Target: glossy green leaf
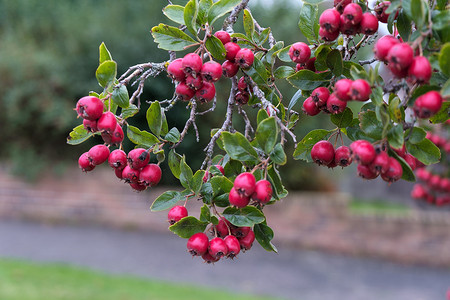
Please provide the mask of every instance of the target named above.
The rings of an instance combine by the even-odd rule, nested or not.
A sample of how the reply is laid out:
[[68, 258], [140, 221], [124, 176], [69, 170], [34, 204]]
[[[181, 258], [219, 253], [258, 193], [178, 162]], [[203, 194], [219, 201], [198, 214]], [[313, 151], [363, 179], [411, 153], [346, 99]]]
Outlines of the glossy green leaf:
[[212, 188], [214, 196], [216, 197], [220, 195], [229, 193], [232, 188], [233, 188], [233, 184], [227, 177], [223, 176], [215, 176], [211, 178], [210, 177], [210, 181]]
[[315, 144], [321, 140], [325, 139], [330, 133], [329, 131], [322, 129], [315, 129], [310, 132], [298, 143], [296, 148], [293, 154], [294, 159], [299, 160], [299, 159], [304, 160], [308, 162], [312, 162], [311, 156], [310, 153], [312, 148]]
[[234, 133], [224, 132], [223, 131], [222, 136], [225, 150], [229, 156], [233, 159], [243, 161], [255, 162], [259, 159], [256, 151], [245, 137], [244, 135], [239, 132]]
[[303, 34], [308, 40], [311, 43], [316, 42], [317, 38], [314, 25], [318, 23], [318, 5], [312, 5], [308, 3], [304, 3], [300, 10], [300, 14], [298, 26]]
[[448, 79], [446, 83], [443, 86], [441, 90], [441, 93], [443, 97], [447, 97], [450, 96], [450, 79]]
[[334, 49], [328, 53], [326, 62], [328, 67], [330, 68], [335, 76], [340, 76], [343, 72], [343, 64], [342, 55], [340, 51], [336, 49]]
[[261, 109], [258, 111], [257, 118], [257, 122], [258, 124], [262, 122], [264, 120], [268, 118], [269, 116], [266, 110], [265, 109]]
[[184, 200], [185, 200], [185, 196], [181, 193], [176, 191], [166, 191], [154, 200], [153, 204], [150, 206], [151, 211], [162, 211], [168, 209], [172, 207], [178, 202]]
[[201, 222], [211, 222], [211, 213], [209, 208], [208, 205], [204, 204], [201, 208], [200, 213], [200, 218], [199, 218]]
[[122, 109], [121, 113], [121, 117], [124, 119], [126, 119], [132, 117], [138, 113], [139, 111], [139, 110], [136, 105], [132, 104], [126, 108]]
[[360, 79], [369, 80], [369, 77], [365, 69], [363, 68], [359, 68], [355, 65], [351, 65], [350, 69], [350, 73], [351, 77], [353, 80]]
[[126, 108], [129, 107], [129, 95], [127, 89], [125, 85], [121, 85], [118, 87], [114, 87], [111, 98], [112, 98], [112, 101], [120, 107], [122, 108]]
[[340, 128], [344, 128], [349, 126], [352, 124], [353, 120], [353, 114], [352, 110], [348, 107], [346, 107], [344, 111], [342, 113], [336, 114], [331, 114], [330, 117], [331, 122]]
[[359, 114], [360, 126], [363, 132], [368, 136], [375, 139], [380, 140], [382, 137], [383, 127], [379, 120], [377, 119], [376, 114], [374, 111], [365, 111], [367, 112], [362, 112]]
[[182, 156], [177, 153], [176, 153], [174, 149], [172, 149], [169, 151], [168, 160], [168, 164], [171, 171], [174, 176], [178, 179], [180, 178], [181, 171], [180, 167], [181, 159], [182, 161]]
[[273, 150], [270, 154], [270, 159], [275, 163], [279, 165], [283, 165], [286, 164], [287, 160], [287, 158], [282, 145], [279, 143], [277, 144], [276, 144]]
[[383, 97], [383, 89], [380, 87], [376, 87], [372, 89], [372, 93], [370, 97], [371, 101], [377, 106], [381, 106], [384, 102]]
[[243, 22], [244, 30], [247, 36], [251, 38], [249, 39], [253, 39], [253, 37], [255, 30], [254, 20], [252, 16], [250, 11], [248, 9], [244, 9], [243, 18]]
[[273, 188], [273, 198], [277, 199], [285, 198], [288, 194], [288, 192], [283, 185], [281, 179], [280, 175], [277, 169], [272, 165], [270, 165], [268, 169], [268, 179], [271, 183]]
[[158, 48], [170, 51], [183, 51], [186, 47], [191, 46], [197, 43], [189, 36], [178, 28], [164, 24], [160, 24], [152, 28], [151, 32], [155, 42], [158, 44]]
[[180, 135], [181, 137], [179, 130], [175, 127], [174, 127], [165, 135], [164, 139], [170, 142], [171, 143], [176, 144], [180, 139]]
[[450, 103], [448, 100], [447, 102], [443, 102], [441, 109], [432, 117], [430, 118], [430, 122], [434, 124], [447, 122], [446, 121], [450, 118]]
[[179, 177], [180, 182], [184, 188], [188, 189], [192, 189], [190, 183], [192, 179], [193, 175], [192, 169], [188, 166], [185, 160], [185, 157], [183, 156], [180, 163], [180, 179]]
[[404, 136], [405, 141], [407, 141], [412, 144], [416, 144], [421, 142], [425, 139], [426, 135], [426, 131], [423, 128], [419, 127], [414, 127], [411, 129], [409, 129], [405, 131]]
[[105, 88], [111, 85], [114, 81], [116, 77], [117, 73], [117, 66], [116, 62], [111, 60], [107, 60], [100, 64], [96, 71], [96, 77], [98, 82], [101, 87]]
[[106, 61], [112, 61], [112, 57], [104, 42], [103, 41], [99, 47], [99, 65]]
[[290, 101], [288, 107], [288, 112], [292, 110], [293, 108], [297, 103], [302, 96], [302, 91], [300, 88], [293, 96]]
[[218, 38], [213, 35], [208, 37], [205, 43], [205, 45], [207, 49], [215, 59], [220, 60], [224, 59], [226, 54], [226, 51], [223, 44], [222, 43]]
[[244, 72], [253, 79], [257, 84], [262, 85], [266, 84], [267, 82], [268, 77], [268, 73], [263, 63], [256, 56], [255, 58], [252, 67]]
[[179, 24], [184, 25], [184, 7], [179, 5], [167, 5], [163, 10], [163, 14], [171, 20]]
[[402, 107], [400, 99], [397, 97], [396, 97], [391, 100], [390, 99], [388, 110], [389, 110], [390, 118], [394, 121], [398, 123], [402, 122], [404, 119], [405, 115], [404, 108]]
[[228, 207], [224, 210], [222, 214], [227, 220], [234, 225], [240, 227], [252, 227], [256, 224], [262, 223], [265, 219], [264, 214], [260, 210], [253, 206], [247, 206], [243, 208]]
[[407, 16], [407, 15], [405, 12], [401, 11], [400, 12], [397, 18], [397, 25], [398, 31], [403, 40], [409, 40], [409, 37], [411, 33], [411, 18]]
[[439, 65], [442, 72], [448, 76], [450, 76], [450, 43], [446, 43], [441, 49], [441, 50], [439, 54]]
[[146, 115], [147, 122], [150, 129], [156, 136], [159, 136], [161, 131], [162, 123], [161, 107], [159, 102], [158, 101], [154, 101], [147, 110]]
[[73, 129], [69, 134], [69, 136], [67, 138], [67, 143], [71, 145], [76, 145], [80, 144], [94, 135], [94, 134], [87, 131], [84, 128], [83, 124], [81, 124]]
[[140, 145], [146, 148], [150, 148], [159, 142], [158, 138], [146, 131], [142, 131], [135, 127], [130, 125], [127, 125], [127, 135], [129, 140], [138, 145]]
[[433, 15], [432, 20], [433, 23], [432, 28], [435, 30], [448, 30], [450, 26], [450, 11], [448, 10], [444, 10], [446, 11], [442, 11], [437, 14]]
[[390, 146], [397, 149], [401, 149], [404, 143], [404, 135], [403, 126], [400, 124], [393, 126], [389, 131], [387, 135], [388, 142]]
[[208, 224], [208, 222], [202, 222], [196, 218], [192, 216], [187, 216], [169, 227], [169, 230], [176, 234], [177, 235], [182, 238], [190, 238], [193, 234], [201, 232], [203, 232]]
[[354, 68], [360, 72], [364, 72], [365, 70], [362, 66], [354, 62], [350, 61], [344, 61], [343, 64], [343, 75], [348, 78], [352, 78], [351, 69]]
[[211, 25], [218, 19], [223, 16], [227, 13], [232, 11], [234, 7], [240, 4], [242, 0], [219, 0], [213, 4], [209, 10], [208, 15], [208, 19], [209, 25]]
[[298, 89], [305, 90], [309, 91], [326, 84], [329, 82], [333, 74], [329, 71], [321, 73], [316, 73], [309, 70], [301, 70], [290, 76], [286, 78], [290, 84]]
[[191, 180], [189, 185], [194, 193], [197, 194], [200, 192], [202, 184], [203, 184], [203, 178], [205, 174], [205, 171], [203, 170], [197, 170], [193, 176]]
[[420, 161], [426, 165], [434, 164], [439, 162], [441, 155], [439, 148], [433, 143], [429, 139], [425, 138], [420, 142], [415, 144], [409, 143], [411, 142], [406, 142], [406, 148], [408, 152], [415, 157]]
[[195, 37], [197, 34], [197, 24], [196, 19], [197, 21], [198, 7], [198, 0], [191, 0], [185, 5], [184, 12], [184, 22], [186, 26], [186, 27]]
[[274, 72], [274, 77], [278, 79], [283, 79], [294, 74], [295, 72], [295, 71], [292, 67], [286, 66], [279, 66]]
[[256, 44], [260, 46], [261, 46], [268, 40], [271, 30], [270, 28], [266, 28], [260, 33], [255, 32], [253, 36], [253, 39]]
[[269, 117], [258, 124], [258, 126], [256, 130], [255, 137], [258, 143], [263, 150], [268, 154], [272, 151], [277, 141], [279, 130], [276, 121], [274, 117]]
[[426, 9], [427, 4], [422, 0], [410, 0], [411, 2], [411, 16], [418, 29], [420, 29], [423, 25], [425, 21], [427, 7]]
[[268, 251], [272, 251], [276, 253], [278, 253], [278, 251], [271, 241], [272, 241], [274, 235], [273, 231], [270, 227], [263, 223], [259, 223], [261, 224], [256, 224], [254, 227], [255, 238], [258, 242], [264, 249]]
[[211, 0], [200, 0], [199, 2], [197, 18], [197, 22], [199, 25], [204, 24], [207, 22], [207, 18], [209, 9], [210, 9], [213, 4], [213, 1]]

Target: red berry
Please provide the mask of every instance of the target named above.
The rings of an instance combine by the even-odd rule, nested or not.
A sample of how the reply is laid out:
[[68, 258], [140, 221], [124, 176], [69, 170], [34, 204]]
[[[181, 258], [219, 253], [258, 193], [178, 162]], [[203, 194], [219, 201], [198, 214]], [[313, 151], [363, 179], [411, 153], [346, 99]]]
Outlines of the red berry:
[[233, 226], [229, 221], [222, 217], [219, 219], [219, 223], [216, 226], [217, 233], [220, 237], [224, 237], [228, 236], [231, 232], [231, 229]]
[[289, 50], [289, 55], [292, 61], [296, 63], [305, 63], [309, 60], [311, 55], [311, 51], [309, 47], [306, 43], [301, 42], [297, 42], [292, 45]]
[[179, 98], [183, 101], [188, 101], [195, 96], [195, 91], [188, 86], [185, 82], [180, 82], [177, 86], [175, 91]]
[[414, 199], [426, 199], [428, 194], [428, 193], [424, 187], [420, 184], [415, 184], [411, 192], [411, 197]]
[[253, 200], [257, 201], [262, 204], [266, 204], [267, 203], [271, 200], [272, 196], [272, 188], [271, 183], [267, 180], [262, 179], [256, 182], [255, 186], [255, 190], [251, 197], [252, 197]]
[[211, 82], [215, 82], [219, 80], [221, 78], [222, 74], [222, 66], [218, 62], [212, 61], [210, 61], [203, 64], [201, 71], [201, 77], [204, 81]]
[[88, 151], [88, 155], [93, 165], [99, 165], [103, 163], [108, 159], [110, 152], [108, 147], [104, 145], [95, 145]]
[[316, 71], [315, 65], [316, 57], [311, 57], [306, 63], [305, 65], [306, 69], [307, 69], [313, 72], [317, 72]]
[[375, 179], [378, 175], [378, 173], [374, 172], [369, 166], [360, 164], [360, 165], [357, 166], [357, 172], [358, 176], [364, 179], [369, 180]]
[[329, 97], [327, 101], [327, 109], [331, 114], [335, 114], [342, 113], [347, 106], [347, 101], [344, 101], [337, 97], [335, 93], [332, 93]]
[[150, 159], [150, 153], [145, 149], [141, 148], [138, 148], [131, 150], [128, 154], [127, 158], [128, 164], [131, 168], [139, 170], [148, 164]]
[[362, 79], [358, 79], [354, 81], [353, 80], [351, 87], [351, 96], [352, 100], [362, 101], [363, 102], [369, 100], [370, 96], [372, 92], [370, 85], [366, 80]]
[[229, 193], [229, 200], [230, 204], [239, 208], [242, 208], [248, 205], [250, 200], [249, 196], [244, 196], [246, 195], [241, 194], [234, 188], [232, 188]]
[[248, 92], [248, 85], [246, 81], [246, 79], [243, 75], [239, 80], [238, 82], [238, 86], [237, 86], [239, 91]]
[[114, 171], [117, 178], [122, 179], [123, 179], [123, 173], [122, 175], [123, 169], [115, 168]]
[[415, 157], [408, 153], [409, 154], [406, 154], [404, 158], [407, 163], [413, 171], [416, 169], [416, 161]]
[[378, 19], [372, 14], [368, 12], [367, 12], [362, 15], [362, 18], [360, 24], [360, 32], [366, 35], [373, 35], [378, 29]]
[[336, 164], [342, 167], [346, 167], [350, 165], [352, 161], [350, 148], [344, 145], [339, 147], [335, 150], [334, 162], [335, 160]]
[[186, 75], [191, 75], [195, 77], [200, 74], [200, 73], [202, 66], [202, 60], [200, 56], [198, 54], [194, 53], [188, 53], [183, 57], [182, 62], [182, 66], [183, 70]]
[[440, 184], [439, 185], [439, 189], [444, 192], [450, 193], [450, 179], [448, 178], [441, 178]]
[[231, 226], [231, 231], [232, 235], [238, 238], [239, 239], [245, 237], [251, 230], [251, 228], [249, 227], [237, 227], [233, 226], [232, 228]]
[[117, 124], [116, 116], [111, 112], [107, 111], [108, 112], [104, 112], [98, 120], [97, 125], [98, 130], [102, 132], [106, 132], [107, 133], [112, 134], [116, 128]]
[[423, 168], [422, 168], [418, 170], [417, 170], [416, 174], [417, 178], [421, 180], [426, 182], [427, 181], [428, 181], [431, 176], [431, 173], [427, 170]]
[[441, 177], [439, 175], [435, 174], [430, 177], [427, 183], [429, 187], [433, 190], [438, 190], [440, 186]]
[[352, 2], [352, 0], [334, 0], [334, 6], [339, 13], [342, 14], [345, 7], [346, 6]]
[[339, 30], [340, 20], [340, 13], [335, 9], [325, 9], [320, 16], [319, 21], [320, 26], [325, 30], [330, 33], [335, 32]]
[[320, 112], [320, 108], [319, 110], [317, 103], [314, 102], [312, 97], [308, 97], [303, 103], [302, 110], [304, 113], [310, 116], [314, 116], [318, 114]]
[[209, 241], [208, 253], [213, 257], [216, 258], [220, 258], [227, 255], [228, 253], [228, 249], [226, 244], [223, 239], [219, 237], [215, 237]]
[[218, 38], [222, 43], [224, 45], [231, 41], [231, 38], [228, 32], [224, 31], [218, 31], [214, 33], [214, 36]]
[[130, 182], [129, 184], [131, 188], [138, 192], [142, 191], [146, 189], [146, 186], [142, 184], [139, 182]]
[[383, 151], [381, 151], [376, 155], [374, 159], [370, 165], [370, 168], [375, 174], [384, 173], [388, 170], [389, 166], [389, 157], [387, 153]]
[[329, 165], [334, 159], [335, 151], [333, 146], [330, 142], [323, 140], [318, 142], [312, 147], [311, 152], [311, 157], [314, 162], [319, 165]]
[[[111, 133], [111, 138], [109, 143], [107, 144], [118, 144], [122, 143], [123, 139], [124, 139], [124, 135], [122, 127], [117, 122], [115, 130]], [[103, 133], [102, 136], [103, 138]]]
[[239, 69], [239, 66], [228, 60], [226, 60], [222, 65], [222, 71], [224, 76], [230, 78], [236, 75]]
[[171, 62], [167, 68], [167, 71], [169, 75], [172, 79], [180, 82], [184, 80], [186, 76], [186, 75], [184, 72], [182, 62], [182, 58], [178, 58]]
[[134, 169], [127, 165], [123, 170], [122, 173], [122, 178], [128, 183], [138, 183], [139, 179], [139, 175], [140, 171], [136, 169]]
[[340, 79], [335, 83], [334, 88], [334, 92], [337, 97], [343, 101], [347, 101], [351, 100], [351, 88], [353, 81], [349, 79]]
[[315, 102], [318, 107], [320, 107], [326, 104], [330, 94], [328, 88], [323, 87], [319, 87], [315, 89], [314, 89], [312, 93], [311, 94], [312, 101]]
[[374, 47], [374, 51], [375, 57], [376, 58], [381, 61], [387, 61], [387, 56], [389, 52], [389, 51], [394, 45], [399, 44], [399, 40], [392, 36], [388, 35], [380, 38], [376, 43]]
[[390, 2], [388, 1], [384, 1], [375, 6], [374, 9], [376, 16], [379, 21], [383, 23], [387, 23], [390, 14], [386, 14], [385, 11], [389, 8], [390, 4]]
[[352, 36], [358, 34], [360, 29], [360, 25], [359, 23], [355, 24], [350, 23], [350, 22], [347, 23], [346, 24], [344, 15], [342, 15], [340, 16], [341, 24], [339, 30], [342, 34], [344, 34], [348, 36]]
[[239, 254], [240, 250], [240, 245], [239, 241], [235, 236], [229, 235], [224, 238], [224, 241], [227, 247], [228, 251], [227, 258], [233, 258]]
[[240, 244], [241, 249], [244, 251], [249, 250], [252, 246], [253, 243], [255, 239], [255, 235], [253, 231], [254, 230], [250, 230], [246, 236], [238, 239]]
[[195, 91], [199, 89], [203, 86], [203, 82], [201, 77], [200, 76], [194, 77], [192, 75], [188, 75], [185, 80], [185, 84], [191, 89]]
[[355, 25], [359, 24], [361, 22], [363, 13], [362, 10], [361, 6], [360, 6], [356, 3], [350, 3], [344, 8], [341, 20], [341, 22], [344, 21], [344, 24], [348, 24]]
[[188, 212], [186, 208], [186, 207], [178, 205], [171, 208], [168, 213], [168, 220], [171, 226], [183, 218], [188, 216]]
[[234, 188], [239, 194], [244, 196], [246, 197], [250, 197], [253, 193], [255, 189], [256, 180], [253, 174], [249, 172], [245, 172], [240, 174], [235, 178], [234, 184]]
[[368, 165], [372, 163], [376, 156], [376, 152], [375, 149], [371, 143], [365, 140], [358, 140], [354, 142], [350, 145], [350, 147], [351, 151], [354, 158], [358, 163], [364, 165]]
[[244, 69], [248, 69], [253, 65], [254, 59], [254, 54], [251, 49], [245, 48], [241, 48], [243, 49], [239, 50], [235, 57], [235, 62], [240, 68]]
[[408, 67], [410, 66], [413, 60], [413, 51], [409, 44], [405, 43], [400, 43], [393, 46], [389, 51], [387, 56], [388, 66], [391, 71], [398, 77], [406, 77]]
[[202, 257], [204, 259], [205, 263], [209, 264], [213, 264], [221, 259], [219, 258], [221, 257], [214, 257], [210, 254], [208, 253], [210, 252], [207, 252], [203, 254]]
[[96, 97], [92, 96], [85, 96], [78, 100], [76, 107], [77, 114], [84, 119], [92, 120], [96, 120], [100, 118], [102, 116], [103, 110], [104, 105], [102, 101]]
[[201, 256], [206, 253], [207, 253], [209, 244], [209, 240], [206, 234], [202, 232], [200, 232], [192, 235], [188, 240], [187, 244], [187, 248], [189, 252], [192, 256]]
[[339, 30], [332, 32], [330, 32], [326, 30], [322, 27], [320, 27], [319, 30], [319, 36], [320, 36], [322, 40], [327, 41], [333, 41], [337, 39], [340, 33], [340, 31]]
[[394, 151], [401, 157], [404, 158], [406, 154], [406, 147], [404, 143], [401, 149], [393, 148], [391, 149]]
[[127, 157], [126, 153], [123, 150], [117, 149], [111, 152], [108, 158], [108, 162], [111, 167], [115, 169], [123, 170], [123, 169], [127, 164]]
[[88, 152], [85, 152], [79, 157], [78, 162], [80, 168], [85, 172], [92, 171], [95, 167], [94, 163], [93, 165], [88, 155]]
[[[224, 170], [223, 166], [219, 165], [214, 165], [214, 167], [215, 167], [219, 170], [222, 175], [224, 175]], [[204, 176], [203, 178], [203, 182], [207, 182], [207, 181], [209, 178], [209, 171], [206, 171]], [[211, 177], [215, 176], [213, 175], [215, 174], [211, 174]]]
[[243, 105], [247, 104], [250, 98], [250, 94], [249, 96], [248, 92], [240, 91], [236, 93], [235, 98], [236, 103]]
[[84, 129], [88, 131], [93, 133], [98, 131], [97, 124], [97, 120], [93, 120], [83, 119], [83, 125]]
[[238, 44], [231, 42], [229, 42], [224, 45], [226, 52], [226, 59], [230, 61], [234, 62], [236, 55], [241, 49], [241, 48]]
[[420, 118], [429, 118], [437, 113], [441, 109], [443, 100], [439, 92], [435, 91], [430, 91], [418, 97], [415, 101], [413, 107], [415, 115]]
[[432, 73], [432, 69], [431, 65], [429, 61], [426, 57], [421, 56], [417, 56], [415, 57], [414, 57], [412, 62], [408, 69], [408, 81], [413, 84], [421, 84], [428, 83], [431, 77]]
[[381, 176], [384, 181], [389, 182], [393, 182], [397, 181], [402, 177], [403, 171], [401, 165], [395, 158], [391, 157], [389, 159], [389, 168], [385, 173], [381, 173]]
[[162, 172], [160, 167], [156, 164], [149, 164], [142, 168], [140, 172], [139, 178], [140, 182], [147, 186], [153, 186], [157, 185], [160, 181], [162, 176]]
[[203, 82], [203, 84], [201, 88], [195, 93], [195, 97], [201, 102], [204, 103], [209, 102], [213, 100], [216, 94], [215, 86], [213, 83], [207, 82]]

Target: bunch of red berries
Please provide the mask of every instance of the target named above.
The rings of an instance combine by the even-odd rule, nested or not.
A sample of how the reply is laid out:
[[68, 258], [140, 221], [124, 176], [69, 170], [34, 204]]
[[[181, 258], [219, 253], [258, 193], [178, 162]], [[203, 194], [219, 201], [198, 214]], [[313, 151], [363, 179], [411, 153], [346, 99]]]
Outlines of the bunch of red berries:
[[347, 146], [343, 145], [335, 149], [332, 143], [328, 141], [323, 140], [318, 142], [312, 147], [311, 154], [311, 158], [316, 164], [326, 166], [330, 168], [333, 168], [337, 166], [345, 167], [349, 166], [352, 162], [352, 158], [350, 149]]
[[415, 199], [426, 201], [427, 203], [439, 206], [450, 204], [450, 179], [445, 177], [439, 174], [434, 174], [424, 168], [419, 168], [416, 173], [417, 178], [422, 182], [415, 184], [411, 192], [411, 197]]
[[235, 95], [235, 100], [237, 104], [243, 105], [247, 104], [250, 98], [251, 94], [249, 86], [246, 81], [246, 77], [244, 76], [242, 76], [239, 80], [237, 85], [238, 91]]
[[245, 172], [238, 175], [235, 180], [232, 188], [229, 194], [229, 200], [230, 204], [239, 208], [242, 208], [250, 204], [250, 200], [254, 200], [257, 204], [266, 204], [271, 200], [273, 191], [271, 184], [268, 180], [262, 179], [256, 182], [256, 180], [253, 174], [249, 172]]
[[311, 55], [311, 51], [309, 47], [306, 43], [300, 42], [298, 42], [293, 44], [290, 48], [288, 53], [290, 57], [290, 58], [293, 62], [297, 63], [296, 67], [296, 71], [299, 71], [305, 69], [310, 70], [314, 72], [316, 72], [315, 65], [316, 57], [310, 57]]

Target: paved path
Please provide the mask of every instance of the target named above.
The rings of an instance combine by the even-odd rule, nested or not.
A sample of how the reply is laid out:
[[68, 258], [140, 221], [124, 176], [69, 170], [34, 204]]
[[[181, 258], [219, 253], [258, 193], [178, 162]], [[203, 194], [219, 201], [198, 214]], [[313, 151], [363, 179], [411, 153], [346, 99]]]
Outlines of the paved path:
[[46, 262], [62, 262], [118, 274], [125, 273], [177, 282], [190, 283], [248, 293], [281, 297], [286, 299], [315, 300], [341, 299], [350, 300], [424, 300], [445, 299], [445, 292], [450, 286], [450, 270], [436, 269], [398, 265], [380, 261], [329, 255], [311, 251], [296, 252], [282, 247], [279, 254], [267, 253], [258, 246], [233, 261], [225, 260], [218, 263], [213, 266], [204, 264], [197, 258], [192, 259], [185, 251], [185, 241], [170, 234], [124, 231], [95, 227], [86, 227], [52, 226], [12, 221], [0, 221], [0, 257], [18, 258]]

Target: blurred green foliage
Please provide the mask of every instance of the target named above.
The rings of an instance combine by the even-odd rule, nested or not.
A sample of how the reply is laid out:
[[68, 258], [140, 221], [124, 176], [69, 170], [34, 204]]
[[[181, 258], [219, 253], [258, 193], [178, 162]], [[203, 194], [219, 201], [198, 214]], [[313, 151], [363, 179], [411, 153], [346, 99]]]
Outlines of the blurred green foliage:
[[[0, 120], [0, 160], [10, 162], [14, 172], [27, 179], [35, 179], [42, 170], [51, 168], [64, 159], [74, 165], [79, 155], [100, 139], [75, 147], [66, 144], [66, 138], [71, 129], [81, 123], [73, 110], [78, 99], [92, 90], [101, 91], [95, 79], [95, 71], [98, 65], [98, 46], [104, 41], [118, 65], [118, 74], [122, 74], [129, 66], [147, 61], [160, 62], [168, 59], [168, 52], [157, 49], [150, 34], [150, 28], [161, 22], [172, 23], [160, 12], [167, 2], [148, 0], [125, 1], [97, 0], [0, 0], [0, 72], [2, 80], [0, 87], [0, 109], [2, 113]], [[285, 40], [285, 46], [302, 39], [298, 25], [299, 4], [292, 6], [292, 1], [282, 0], [270, 7], [252, 6], [253, 13], [262, 26], [271, 26], [277, 40]], [[316, 167], [297, 161], [280, 168], [288, 189], [320, 189], [319, 182], [311, 173]], [[142, 100], [168, 99], [172, 96], [173, 86], [165, 75], [148, 81]], [[199, 154], [207, 143], [196, 143], [194, 131], [191, 130], [177, 151], [186, 154], [192, 167], [199, 167], [203, 159]], [[180, 103], [167, 115], [170, 126], [175, 126], [181, 131], [188, 116], [185, 104]], [[302, 115], [296, 133], [299, 140], [314, 127], [323, 127], [324, 117], [309, 118]], [[221, 125], [222, 120], [210, 114], [198, 120], [201, 140], [209, 140], [209, 130]], [[284, 82], [279, 88], [285, 93], [283, 103], [287, 104], [296, 90]], [[140, 114], [131, 121], [132, 125], [145, 128], [145, 105]], [[218, 96], [218, 111], [224, 111], [226, 94]], [[223, 82], [217, 90], [228, 87], [230, 82]], [[169, 184], [174, 178], [167, 176], [162, 181]], [[242, 121], [235, 117], [235, 126], [242, 126]], [[295, 109], [299, 111], [302, 105], [300, 100]], [[173, 3], [182, 4], [187, 1], [178, 0]], [[125, 150], [133, 146], [125, 143]]]

